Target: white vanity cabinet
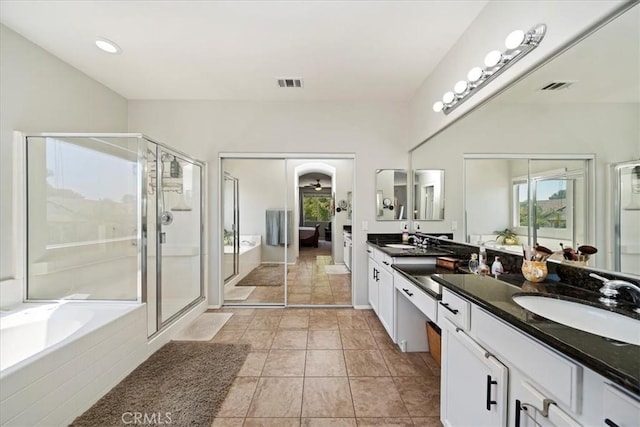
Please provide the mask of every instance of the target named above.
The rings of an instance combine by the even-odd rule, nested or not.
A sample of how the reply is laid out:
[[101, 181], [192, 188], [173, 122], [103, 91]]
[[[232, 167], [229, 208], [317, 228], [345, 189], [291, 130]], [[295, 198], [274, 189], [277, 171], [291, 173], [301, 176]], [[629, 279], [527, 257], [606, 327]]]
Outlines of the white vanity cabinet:
[[378, 295], [379, 271], [380, 269], [374, 255], [374, 250], [372, 247], [368, 246], [367, 250], [368, 254], [368, 300], [370, 305], [376, 314], [378, 314]]
[[393, 278], [391, 264], [393, 260], [390, 256], [369, 244], [367, 248], [369, 259], [369, 276], [368, 280], [369, 296], [369, 302], [384, 327], [391, 338], [395, 343], [394, 324], [394, 305]]
[[[511, 325], [465, 298], [443, 287], [441, 303], [439, 309], [440, 325], [442, 329], [442, 364], [441, 419], [445, 426], [493, 425], [498, 426], [507, 425], [517, 427], [572, 427], [583, 426], [640, 427], [640, 398], [610, 383], [602, 376], [578, 363]], [[488, 421], [491, 415], [487, 405], [484, 412], [478, 410], [477, 394], [484, 401], [495, 401], [505, 418], [498, 418]], [[501, 380], [505, 375], [501, 369], [500, 364], [508, 371], [508, 381]], [[481, 392], [479, 386], [484, 379], [486, 388]], [[495, 380], [497, 384], [486, 383]]]
[[477, 343], [463, 330], [446, 318], [442, 321], [442, 365], [441, 388], [441, 420], [444, 426], [477, 426], [498, 427], [507, 425], [508, 387], [508, 368], [495, 357]]
[[640, 426], [640, 402], [637, 397], [627, 393], [610, 384], [603, 383], [603, 400], [602, 419], [603, 425], [611, 427], [631, 427]]

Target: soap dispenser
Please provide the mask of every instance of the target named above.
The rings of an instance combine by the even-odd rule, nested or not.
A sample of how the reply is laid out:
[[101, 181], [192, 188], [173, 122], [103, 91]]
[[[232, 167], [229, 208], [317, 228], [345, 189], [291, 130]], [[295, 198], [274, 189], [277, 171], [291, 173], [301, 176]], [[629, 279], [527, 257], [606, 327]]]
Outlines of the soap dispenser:
[[491, 274], [495, 277], [497, 278], [499, 274], [503, 274], [504, 270], [503, 266], [498, 256], [496, 256], [493, 263], [491, 267]]
[[479, 273], [482, 275], [486, 275], [489, 271], [489, 267], [487, 263], [487, 256], [486, 249], [484, 246], [480, 246], [478, 261], [479, 265]]
[[403, 225], [402, 238], [402, 243], [407, 244], [409, 240], [409, 236], [408, 229], [406, 223]]

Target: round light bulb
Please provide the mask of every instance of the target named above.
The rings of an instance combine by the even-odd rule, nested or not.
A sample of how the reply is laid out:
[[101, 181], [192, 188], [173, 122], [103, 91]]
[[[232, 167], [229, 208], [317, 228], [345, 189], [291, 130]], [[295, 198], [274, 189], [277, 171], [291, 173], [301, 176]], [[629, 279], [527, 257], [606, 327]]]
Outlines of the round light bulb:
[[96, 46], [103, 51], [112, 54], [117, 54], [121, 53], [121, 48], [115, 43], [107, 39], [102, 38], [98, 38], [95, 42]]
[[525, 39], [525, 32], [521, 30], [515, 30], [508, 35], [505, 40], [505, 45], [507, 49], [514, 49], [520, 46], [524, 43]]
[[443, 110], [444, 106], [443, 102], [439, 101], [438, 101], [433, 104], [433, 111], [437, 113], [441, 112]]
[[455, 96], [453, 92], [448, 92], [444, 94], [442, 100], [445, 104], [450, 104], [455, 98]]
[[459, 95], [463, 93], [467, 90], [468, 86], [468, 85], [467, 81], [461, 80], [462, 81], [458, 81], [454, 86], [454, 92]]
[[473, 83], [477, 82], [478, 81], [482, 78], [483, 74], [483, 69], [480, 67], [473, 67], [469, 72], [467, 76], [468, 80]]
[[499, 63], [502, 58], [502, 54], [499, 50], [495, 50], [490, 52], [485, 56], [484, 62], [486, 66], [491, 68], [494, 67], [499, 64]]

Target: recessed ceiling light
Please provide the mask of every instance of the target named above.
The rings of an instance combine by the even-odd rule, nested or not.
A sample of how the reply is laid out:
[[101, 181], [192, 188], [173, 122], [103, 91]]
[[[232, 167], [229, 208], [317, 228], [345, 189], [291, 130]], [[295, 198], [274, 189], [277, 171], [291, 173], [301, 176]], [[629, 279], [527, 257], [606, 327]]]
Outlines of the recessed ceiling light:
[[118, 54], [122, 51], [120, 47], [115, 43], [107, 39], [103, 38], [97, 38], [95, 42], [96, 46], [103, 51], [112, 54]]

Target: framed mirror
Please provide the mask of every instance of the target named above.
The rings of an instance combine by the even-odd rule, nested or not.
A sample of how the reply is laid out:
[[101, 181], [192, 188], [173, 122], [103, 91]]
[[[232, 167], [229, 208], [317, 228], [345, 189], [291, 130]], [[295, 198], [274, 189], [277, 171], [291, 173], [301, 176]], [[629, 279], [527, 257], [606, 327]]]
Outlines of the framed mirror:
[[406, 220], [408, 216], [407, 212], [408, 200], [407, 181], [408, 175], [406, 169], [380, 169], [376, 171], [376, 219], [379, 221], [394, 221]]
[[444, 220], [444, 170], [440, 169], [419, 169], [414, 171], [414, 175], [413, 186], [414, 186], [413, 199], [414, 206], [413, 211], [413, 219], [424, 221], [440, 221]]
[[[559, 242], [594, 246], [599, 250], [588, 262], [588, 267], [640, 275], [640, 210], [625, 210], [632, 193], [630, 171], [618, 180], [616, 165], [633, 164], [640, 159], [640, 128], [637, 123], [640, 106], [640, 6], [635, 4], [525, 76], [412, 151], [411, 163], [415, 169], [430, 168], [437, 160], [437, 167], [445, 170], [447, 177], [445, 192], [447, 207], [445, 220], [450, 222], [456, 241], [475, 244], [497, 240], [501, 245], [505, 228], [516, 234], [520, 243], [547, 242], [551, 250], [560, 250]], [[484, 160], [473, 160], [472, 172], [466, 159], [471, 155], [486, 156]], [[620, 54], [613, 46], [624, 46], [624, 56]], [[581, 178], [587, 161], [587, 178]], [[586, 194], [584, 186], [592, 187]], [[519, 179], [519, 191], [514, 190]]]

